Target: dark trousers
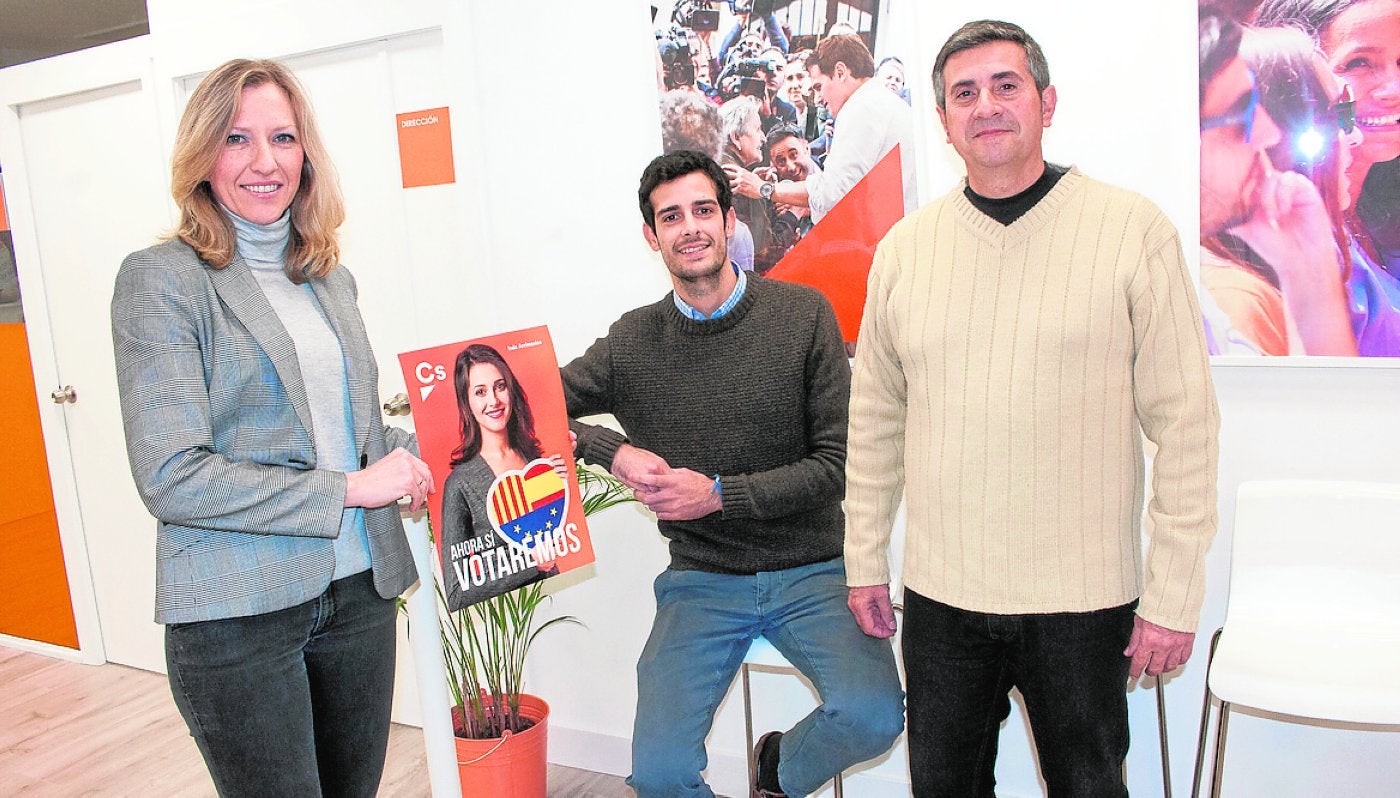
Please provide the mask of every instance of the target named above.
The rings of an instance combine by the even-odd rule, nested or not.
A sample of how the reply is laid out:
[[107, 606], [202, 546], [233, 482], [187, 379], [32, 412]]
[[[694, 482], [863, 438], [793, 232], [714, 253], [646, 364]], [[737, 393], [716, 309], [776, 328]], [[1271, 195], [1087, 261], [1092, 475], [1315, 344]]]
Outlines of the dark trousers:
[[165, 637], [167, 665], [174, 699], [203, 756], [220, 796], [375, 796], [381, 777], [387, 746], [395, 660], [396, 627], [394, 602], [377, 596], [370, 570], [334, 581], [320, 597], [288, 609], [247, 617], [167, 625]]
[[1000, 724], [1010, 714], [1008, 692], [1013, 686], [1021, 690], [1050, 798], [1127, 795], [1120, 770], [1129, 745], [1126, 692], [1129, 661], [1122, 653], [1130, 638], [1136, 602], [1094, 612], [1014, 615], [995, 615], [962, 610], [928, 599], [906, 589], [902, 646], [907, 675], [907, 722], [912, 792], [915, 797], [992, 798]]

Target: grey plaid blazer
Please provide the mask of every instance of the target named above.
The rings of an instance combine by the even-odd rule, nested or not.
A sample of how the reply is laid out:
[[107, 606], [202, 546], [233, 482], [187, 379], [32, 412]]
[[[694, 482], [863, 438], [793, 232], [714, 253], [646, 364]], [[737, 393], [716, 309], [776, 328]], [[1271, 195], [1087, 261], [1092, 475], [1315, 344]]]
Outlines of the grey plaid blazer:
[[[294, 606], [324, 593], [334, 570], [333, 541], [340, 527], [347, 478], [341, 472], [318, 469], [309, 407], [293, 343], [241, 257], [222, 270], [210, 269], [187, 244], [176, 240], [133, 253], [125, 259], [117, 276], [111, 313], [118, 382], [129, 461], [137, 489], [157, 524], [156, 622], [175, 623], [252, 615]], [[395, 447], [418, 448], [411, 434], [384, 425], [379, 410], [377, 366], [356, 303], [356, 285], [348, 270], [340, 267], [310, 283], [339, 340], [344, 353], [355, 440], [362, 467], [380, 459]], [[375, 586], [382, 597], [396, 597], [415, 582], [416, 573], [396, 505], [365, 510]]]

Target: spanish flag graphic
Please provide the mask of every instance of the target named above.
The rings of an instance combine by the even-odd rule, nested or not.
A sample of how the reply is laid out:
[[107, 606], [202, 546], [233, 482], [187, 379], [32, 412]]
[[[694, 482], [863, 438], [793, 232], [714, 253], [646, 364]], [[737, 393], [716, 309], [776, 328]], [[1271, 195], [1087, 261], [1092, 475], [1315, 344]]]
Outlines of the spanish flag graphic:
[[531, 462], [522, 470], [504, 473], [494, 482], [488, 494], [488, 515], [492, 526], [509, 540], [528, 548], [534, 545], [536, 536], [551, 535], [565, 522], [567, 493], [566, 484], [548, 460], [538, 459]]

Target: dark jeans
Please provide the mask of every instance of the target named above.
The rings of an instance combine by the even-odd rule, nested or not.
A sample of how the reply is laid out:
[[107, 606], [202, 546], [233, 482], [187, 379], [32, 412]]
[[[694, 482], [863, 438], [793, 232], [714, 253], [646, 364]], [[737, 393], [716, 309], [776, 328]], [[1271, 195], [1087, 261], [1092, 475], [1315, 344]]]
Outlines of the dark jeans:
[[990, 798], [994, 793], [994, 769], [1000, 725], [1010, 712], [1008, 693], [1013, 685], [1022, 692], [1049, 796], [1126, 796], [1121, 767], [1129, 746], [1126, 689], [1129, 661], [1122, 653], [1129, 641], [1137, 602], [1094, 612], [1014, 615], [995, 615], [962, 610], [928, 599], [906, 589], [902, 646], [907, 675], [908, 740], [912, 791], [916, 798], [939, 796]]
[[166, 661], [175, 702], [190, 729], [221, 796], [375, 796], [381, 776], [387, 747], [395, 658], [395, 602], [377, 596], [370, 570], [332, 582], [320, 597], [292, 608], [253, 616], [166, 626]]

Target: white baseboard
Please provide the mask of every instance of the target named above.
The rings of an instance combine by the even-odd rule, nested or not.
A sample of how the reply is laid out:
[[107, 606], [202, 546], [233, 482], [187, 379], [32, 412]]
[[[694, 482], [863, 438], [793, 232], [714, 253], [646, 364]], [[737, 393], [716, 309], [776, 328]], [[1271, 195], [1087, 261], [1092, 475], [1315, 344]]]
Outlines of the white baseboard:
[[631, 738], [603, 734], [586, 730], [563, 727], [551, 722], [549, 728], [548, 755], [549, 763], [625, 777], [631, 773]]
[[0, 647], [7, 647], [26, 652], [84, 664], [97, 665], [104, 664], [105, 660], [99, 655], [52, 644], [4, 634], [0, 634]]

